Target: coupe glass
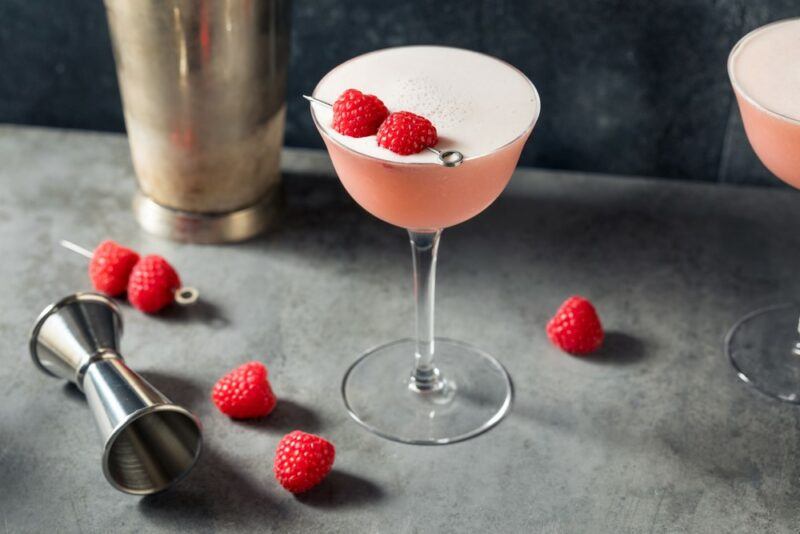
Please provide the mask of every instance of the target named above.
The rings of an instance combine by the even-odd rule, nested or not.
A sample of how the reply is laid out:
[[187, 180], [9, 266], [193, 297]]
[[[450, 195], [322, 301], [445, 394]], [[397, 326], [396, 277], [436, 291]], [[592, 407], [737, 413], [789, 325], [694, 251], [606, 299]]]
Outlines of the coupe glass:
[[[738, 321], [729, 332], [725, 341], [726, 352], [740, 379], [770, 396], [787, 402], [800, 403], [800, 345], [798, 333], [798, 319], [800, 315], [800, 307], [794, 303], [785, 303], [766, 307], [750, 312]], [[791, 19], [770, 24], [754, 30], [742, 38], [733, 49], [728, 59], [728, 71], [749, 141], [761, 161], [773, 174], [793, 187], [800, 188], [800, 120], [782, 114], [770, 109], [746, 92], [737, 79], [735, 64], [736, 56], [750, 40], [777, 24], [797, 24], [800, 19]], [[796, 53], [786, 49], [787, 54]]]
[[[497, 198], [510, 180], [524, 145], [539, 115], [539, 96], [534, 86], [518, 69], [492, 58], [525, 80], [535, 107], [532, 121], [515, 134], [512, 141], [486, 154], [475, 155], [465, 154], [463, 162], [455, 167], [445, 167], [432, 155], [429, 163], [406, 163], [377, 158], [353, 150], [328, 133], [322, 125], [318, 105], [310, 105], [313, 119], [325, 143], [336, 171], [346, 190], [363, 208], [380, 219], [408, 230], [413, 260], [413, 288], [416, 306], [416, 337], [391, 342], [366, 351], [348, 369], [342, 383], [344, 402], [351, 416], [370, 431], [388, 439], [412, 444], [444, 444], [460, 441], [484, 432], [499, 422], [509, 410], [512, 400], [512, 383], [504, 367], [490, 354], [463, 342], [434, 337], [434, 295], [437, 254], [441, 230], [467, 220], [481, 212]], [[313, 96], [318, 97], [319, 85]]]

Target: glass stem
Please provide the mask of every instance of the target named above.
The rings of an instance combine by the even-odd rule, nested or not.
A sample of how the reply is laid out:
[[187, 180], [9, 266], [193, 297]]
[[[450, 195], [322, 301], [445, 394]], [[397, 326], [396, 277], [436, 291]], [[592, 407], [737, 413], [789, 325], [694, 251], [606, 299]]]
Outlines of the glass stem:
[[411, 375], [410, 389], [420, 392], [442, 391], [445, 383], [434, 363], [435, 344], [434, 339], [434, 313], [435, 281], [437, 254], [441, 231], [425, 232], [408, 230], [413, 256], [413, 274], [415, 302], [416, 328], [415, 360], [414, 369]]

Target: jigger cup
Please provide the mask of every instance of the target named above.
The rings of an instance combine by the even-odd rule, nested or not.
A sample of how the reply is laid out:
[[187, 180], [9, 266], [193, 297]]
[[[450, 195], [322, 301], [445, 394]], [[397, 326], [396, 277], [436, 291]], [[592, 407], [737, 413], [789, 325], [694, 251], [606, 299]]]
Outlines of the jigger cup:
[[187, 410], [172, 403], [155, 388], [126, 365], [118, 349], [122, 328], [121, 314], [116, 304], [102, 295], [91, 293], [75, 293], [49, 306], [40, 315], [31, 333], [30, 350], [34, 363], [47, 374], [73, 382], [85, 395], [100, 431], [104, 444], [102, 467], [105, 476], [112, 486], [126, 493], [144, 495], [164, 490], [181, 479], [192, 469], [201, 451], [202, 439], [200, 421]]

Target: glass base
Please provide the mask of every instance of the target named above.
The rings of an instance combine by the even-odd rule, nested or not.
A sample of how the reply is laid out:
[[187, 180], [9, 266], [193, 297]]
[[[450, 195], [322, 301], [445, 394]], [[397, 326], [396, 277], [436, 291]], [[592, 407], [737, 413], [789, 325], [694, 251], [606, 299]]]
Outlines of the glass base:
[[781, 304], [757, 310], [740, 319], [727, 334], [725, 344], [726, 352], [740, 379], [767, 395], [785, 402], [800, 404], [800, 352], [798, 328], [798, 318], [800, 318], [800, 306], [793, 304]]
[[390, 440], [414, 444], [444, 444], [458, 442], [475, 436], [493, 427], [507, 414], [511, 405], [513, 389], [509, 375], [500, 363], [490, 355], [472, 346], [448, 339], [435, 338], [435, 364], [441, 371], [445, 384], [438, 391], [422, 392], [412, 387], [410, 379], [414, 360], [415, 344], [411, 339], [399, 340], [373, 349], [365, 353], [348, 370], [341, 385], [345, 404], [351, 416], [360, 424], [372, 432]]

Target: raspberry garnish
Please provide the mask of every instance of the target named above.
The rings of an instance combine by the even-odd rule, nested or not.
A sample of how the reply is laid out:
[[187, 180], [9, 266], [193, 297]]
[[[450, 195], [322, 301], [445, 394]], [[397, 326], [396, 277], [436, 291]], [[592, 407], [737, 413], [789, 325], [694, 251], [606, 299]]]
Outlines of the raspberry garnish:
[[330, 471], [333, 465], [335, 457], [335, 449], [333, 445], [321, 437], [296, 430], [283, 437], [279, 443], [275, 454], [273, 470], [278, 481], [284, 488], [293, 493], [300, 493], [310, 489], [322, 481]]
[[97, 290], [111, 296], [118, 296], [126, 291], [130, 274], [140, 256], [134, 251], [120, 245], [112, 240], [105, 240], [95, 249], [89, 263], [89, 276], [93, 286]]
[[382, 101], [376, 96], [363, 93], [355, 89], [349, 89], [340, 95], [333, 105], [333, 120], [332, 125], [333, 129], [344, 135], [352, 137], [363, 137], [374, 135], [383, 121], [390, 114]]
[[438, 140], [437, 131], [431, 122], [426, 118], [407, 111], [393, 112], [384, 120], [377, 132], [377, 139], [378, 145], [401, 155], [408, 155], [418, 153], [428, 147], [436, 146]]
[[262, 417], [268, 415], [274, 408], [277, 402], [268, 380], [268, 371], [262, 363], [254, 361], [241, 365], [219, 379], [212, 389], [212, 399], [214, 403], [221, 412], [235, 419], [246, 419]]
[[566, 300], [560, 307], [553, 318], [549, 321], [546, 327], [546, 332], [552, 343], [566, 352], [576, 355], [585, 355], [595, 351], [602, 345], [604, 334], [600, 320], [594, 307], [589, 301], [579, 296], [573, 296]]
[[155, 313], [173, 302], [175, 297], [175, 292], [181, 285], [180, 279], [176, 271], [163, 257], [156, 255], [148, 255], [141, 259], [132, 269], [128, 283], [128, 300], [136, 308], [146, 313]]

